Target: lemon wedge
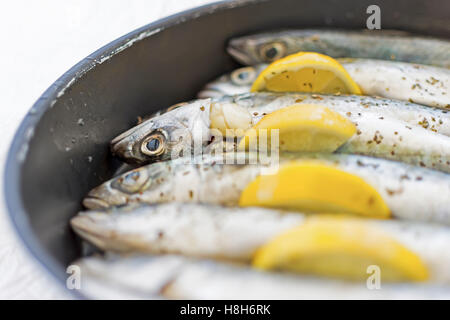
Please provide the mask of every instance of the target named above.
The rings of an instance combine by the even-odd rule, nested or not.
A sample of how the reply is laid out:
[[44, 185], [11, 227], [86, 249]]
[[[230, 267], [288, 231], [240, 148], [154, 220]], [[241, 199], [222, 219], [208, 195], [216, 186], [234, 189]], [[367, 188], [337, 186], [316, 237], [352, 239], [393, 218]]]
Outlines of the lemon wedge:
[[265, 270], [279, 269], [288, 271], [357, 280], [365, 280], [371, 275], [367, 268], [372, 265], [379, 267], [381, 281], [424, 281], [428, 279], [428, 271], [421, 258], [387, 234], [373, 226], [369, 226], [363, 219], [359, 219], [344, 217], [318, 216], [307, 218], [303, 224], [276, 237], [266, 244], [259, 248], [254, 257], [252, 263], [254, 267]]
[[272, 63], [264, 70], [260, 74], [254, 82], [251, 88], [252, 92], [264, 91], [283, 92], [311, 92], [329, 94], [341, 93], [342, 94], [361, 94], [361, 90], [341, 64], [334, 59], [325, 55], [313, 52], [300, 52], [285, 57]]
[[275, 129], [279, 129], [279, 144], [280, 150], [287, 151], [326, 152], [333, 152], [342, 145], [356, 133], [356, 127], [350, 120], [326, 107], [318, 105], [296, 104], [291, 106], [278, 110], [265, 116], [254, 126], [245, 132], [244, 137], [240, 140], [239, 149], [243, 150], [256, 147], [259, 134], [263, 128], [267, 130], [268, 147], [271, 145], [271, 130]]
[[381, 196], [374, 188], [359, 177], [341, 170], [332, 165], [324, 163], [319, 160], [297, 160], [281, 165], [274, 174], [259, 175], [242, 190], [239, 202], [239, 206], [257, 206], [286, 209], [308, 212], [348, 213], [375, 218], [390, 218], [390, 210]]

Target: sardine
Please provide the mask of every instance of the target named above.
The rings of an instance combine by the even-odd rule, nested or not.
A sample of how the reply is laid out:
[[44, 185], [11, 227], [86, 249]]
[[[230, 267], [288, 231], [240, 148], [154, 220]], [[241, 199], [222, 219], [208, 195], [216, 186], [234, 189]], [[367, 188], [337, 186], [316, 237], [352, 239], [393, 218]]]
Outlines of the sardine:
[[[375, 96], [412, 102], [432, 107], [439, 108], [450, 111], [450, 70], [446, 69], [423, 65], [400, 62], [365, 59], [345, 59], [338, 59], [338, 60], [361, 89], [364, 95]], [[268, 65], [263, 64], [253, 67], [247, 67], [238, 69], [228, 74], [222, 76], [210, 83], [198, 94], [198, 98], [218, 97], [225, 95], [232, 95], [250, 92], [250, 88], [253, 82], [259, 74]]]
[[325, 30], [318, 30], [304, 29], [302, 30], [284, 30], [250, 35], [232, 39], [228, 45], [227, 50], [236, 60], [245, 65], [251, 65], [270, 62], [300, 51], [309, 51], [318, 52], [336, 58], [345, 57], [390, 60], [432, 65], [448, 68], [450, 67], [450, 41], [426, 37], [419, 37], [403, 32], [387, 30], [375, 31]]
[[[71, 220], [72, 227], [81, 237], [103, 250], [125, 252], [160, 254], [170, 253], [195, 257], [225, 260], [246, 263], [250, 262], [257, 249], [278, 235], [302, 224], [306, 216], [299, 213], [285, 212], [261, 208], [232, 208], [194, 204], [168, 203], [170, 204], [133, 206], [105, 211], [93, 211], [81, 212]], [[368, 227], [379, 230], [397, 241], [420, 257], [429, 270], [431, 281], [450, 283], [450, 229], [443, 226], [392, 220], [358, 219]]]
[[211, 100], [209, 99], [194, 101], [184, 108], [170, 108], [162, 114], [158, 113], [153, 117], [146, 120], [116, 137], [111, 142], [111, 152], [125, 159], [130, 163], [141, 163], [149, 161], [160, 161], [167, 160], [179, 155], [184, 152], [191, 154], [195, 153], [194, 150], [202, 150], [194, 147], [193, 143], [198, 143], [202, 144], [210, 139], [209, 129], [210, 125], [209, 112]]
[[259, 75], [269, 64], [256, 64], [258, 65], [244, 67], [236, 69], [231, 72], [222, 75], [208, 83], [204, 87], [196, 96], [201, 99], [212, 98], [216, 98], [218, 99], [225, 95], [238, 95], [250, 92], [251, 87], [253, 83]]
[[81, 292], [88, 297], [95, 299], [153, 299], [157, 298], [178, 299], [450, 299], [450, 289], [446, 286], [427, 284], [383, 284], [379, 290], [370, 290], [365, 283], [336, 280], [302, 276], [280, 273], [270, 273], [258, 271], [242, 265], [223, 263], [206, 260], [193, 259], [180, 256], [169, 255], [156, 257], [142, 256], [121, 257], [108, 254], [107, 258], [97, 257], [91, 257], [83, 258], [72, 263], [80, 267], [82, 276]]
[[[174, 201], [213, 204], [237, 207], [242, 190], [268, 167], [262, 163], [242, 165], [221, 163], [222, 157], [210, 157], [206, 156], [200, 161], [183, 158], [170, 161], [160, 162], [144, 166], [112, 179], [93, 189], [83, 201], [84, 206], [90, 209], [102, 208], [131, 203], [164, 203]], [[373, 187], [382, 197], [390, 209], [393, 216], [398, 218], [422, 221], [433, 221], [450, 225], [450, 179], [448, 174], [434, 170], [409, 165], [398, 162], [355, 155], [331, 154], [303, 155], [292, 155], [284, 154], [280, 159], [280, 165], [291, 160], [304, 160], [319, 159], [323, 162], [360, 177]], [[241, 163], [240, 154], [236, 154], [235, 163]]]
[[[345, 153], [354, 153], [402, 161], [408, 163], [450, 172], [450, 115], [447, 111], [429, 108], [405, 102], [361, 96], [341, 96], [306, 94], [249, 93], [236, 96], [226, 96], [216, 99], [197, 100], [144, 122], [113, 140], [111, 146], [113, 153], [128, 162], [146, 163], [163, 159], [173, 159], [179, 157], [179, 150], [184, 150], [183, 155], [191, 153], [193, 143], [199, 147], [197, 153], [203, 153], [210, 140], [211, 129], [227, 129], [217, 124], [222, 118], [226, 119], [226, 127], [245, 130], [260, 121], [264, 115], [294, 104], [312, 104], [323, 105], [349, 119], [358, 127], [357, 133], [336, 152]], [[148, 151], [148, 145], [153, 139], [158, 139], [158, 146], [164, 151], [153, 157]], [[157, 138], [159, 137], [173, 137], [178, 130], [185, 134], [176, 138]], [[191, 128], [197, 128], [195, 134], [189, 132]]]
[[256, 248], [264, 244], [274, 236], [290, 228], [301, 224], [304, 215], [295, 213], [285, 214], [281, 211], [259, 208], [235, 208], [189, 203], [181, 203], [174, 202], [165, 204], [149, 205], [134, 205], [106, 210], [81, 212], [71, 219], [71, 226], [82, 238], [92, 243], [97, 247], [105, 251], [128, 252], [140, 252], [154, 254], [171, 253], [197, 257], [223, 259], [245, 262], [249, 262]]

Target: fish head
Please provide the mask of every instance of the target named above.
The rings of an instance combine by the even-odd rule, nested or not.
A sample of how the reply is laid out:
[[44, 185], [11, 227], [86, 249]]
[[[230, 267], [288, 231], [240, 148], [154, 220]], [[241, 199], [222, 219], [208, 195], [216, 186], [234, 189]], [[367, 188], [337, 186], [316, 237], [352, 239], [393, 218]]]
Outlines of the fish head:
[[249, 92], [252, 84], [255, 81], [259, 74], [267, 65], [263, 64], [259, 65], [239, 68], [231, 72], [226, 74], [207, 84], [203, 89], [198, 95], [199, 98], [219, 98], [225, 95], [237, 95]]
[[137, 168], [122, 174], [107, 181], [91, 190], [83, 200], [83, 204], [86, 208], [91, 210], [108, 208], [114, 206], [121, 206], [130, 203], [140, 201], [140, 197], [145, 191], [150, 198], [151, 189], [156, 187], [160, 183], [162, 177], [166, 177], [169, 173], [170, 169], [165, 162], [160, 162]]
[[246, 65], [254, 65], [262, 62], [265, 63], [270, 63], [287, 55], [291, 46], [290, 38], [281, 33], [266, 33], [260, 34], [235, 38], [230, 41], [227, 48], [228, 53], [240, 63]]
[[[113, 139], [110, 144], [112, 153], [125, 161], [129, 163], [143, 164], [152, 162], [161, 161], [177, 158], [184, 155], [201, 152], [201, 146], [209, 140], [210, 136], [209, 132], [210, 122], [210, 111], [211, 99], [204, 99], [188, 103], [174, 105], [165, 112], [150, 118]], [[199, 146], [199, 148], [193, 148]]]

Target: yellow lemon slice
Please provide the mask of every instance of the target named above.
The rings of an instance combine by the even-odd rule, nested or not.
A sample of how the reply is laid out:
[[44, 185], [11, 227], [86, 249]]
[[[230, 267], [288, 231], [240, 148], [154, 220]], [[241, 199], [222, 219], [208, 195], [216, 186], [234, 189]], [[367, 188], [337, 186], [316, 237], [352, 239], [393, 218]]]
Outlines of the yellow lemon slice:
[[311, 52], [300, 52], [285, 57], [270, 64], [258, 77], [254, 82], [251, 89], [252, 92], [262, 91], [285, 92], [311, 92], [329, 94], [339, 93], [346, 94], [361, 94], [361, 90], [341, 64], [332, 58], [322, 54]]
[[247, 185], [241, 194], [239, 204], [241, 206], [257, 206], [286, 209], [308, 212], [348, 213], [375, 218], [390, 218], [390, 210], [378, 192], [361, 178], [319, 161], [291, 161], [283, 165], [273, 174], [260, 175]]
[[[253, 262], [254, 267], [265, 270], [278, 269], [302, 273], [312, 274], [358, 280], [366, 280], [374, 272], [379, 272], [381, 281], [423, 281], [428, 279], [428, 270], [419, 257], [383, 231], [369, 225], [361, 219], [343, 218], [324, 216], [310, 217], [300, 226], [290, 230], [276, 237], [266, 244], [259, 248], [254, 257]], [[375, 266], [380, 269], [369, 269], [369, 266]]]
[[280, 150], [289, 151], [324, 152], [333, 152], [342, 145], [356, 133], [356, 126], [349, 120], [338, 113], [330, 110], [326, 107], [318, 105], [297, 104], [276, 111], [265, 116], [254, 126], [245, 133], [244, 137], [240, 141], [239, 146], [240, 150], [253, 149], [257, 146], [258, 137], [262, 129], [266, 129], [268, 142], [267, 145], [271, 145], [272, 129], [279, 129], [278, 135]]

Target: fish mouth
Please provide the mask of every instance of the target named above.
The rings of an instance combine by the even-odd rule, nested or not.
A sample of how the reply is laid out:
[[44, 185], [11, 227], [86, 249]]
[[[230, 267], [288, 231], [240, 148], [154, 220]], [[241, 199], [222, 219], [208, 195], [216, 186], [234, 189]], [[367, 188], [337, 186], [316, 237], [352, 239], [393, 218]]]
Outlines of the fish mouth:
[[108, 203], [104, 200], [94, 196], [90, 195], [88, 195], [82, 202], [83, 206], [90, 210], [103, 209], [110, 207], [110, 204]]
[[114, 138], [110, 143], [111, 145], [115, 145], [123, 141], [128, 140], [127, 138], [133, 135], [141, 126], [139, 125], [137, 126], [135, 126], [127, 130]]
[[70, 223], [74, 231], [83, 238], [86, 239], [98, 247], [102, 247], [109, 250], [109, 242], [111, 242], [111, 234], [106, 230], [94, 219], [90, 217], [85, 215], [79, 214], [71, 219]]
[[144, 156], [144, 159], [139, 152], [136, 152], [136, 150], [140, 144], [140, 139], [136, 138], [135, 131], [130, 130], [113, 139], [110, 143], [110, 148], [112, 155], [113, 155], [121, 159], [127, 163], [135, 164], [139, 164], [143, 163], [147, 160]]
[[92, 210], [102, 209], [109, 208], [112, 206], [120, 205], [127, 202], [127, 197], [120, 191], [116, 189], [111, 186], [111, 182], [105, 182], [105, 183], [91, 190], [82, 201], [83, 204], [87, 209]]
[[81, 231], [81, 232], [90, 234], [93, 227], [97, 226], [96, 222], [89, 217], [89, 216], [81, 214], [80, 214], [70, 219], [70, 223], [77, 231]]
[[122, 138], [123, 133], [122, 135], [117, 137], [113, 140], [110, 143], [110, 147], [111, 153], [115, 156], [120, 158], [126, 161], [131, 158], [132, 160], [132, 155], [133, 145], [130, 141], [129, 136], [123, 136]]
[[244, 65], [252, 65], [256, 63], [257, 62], [255, 62], [245, 54], [238, 48], [231, 43], [232, 44], [229, 44], [226, 50], [232, 57], [240, 63]]
[[125, 137], [124, 139], [120, 140], [115, 140], [111, 141], [110, 145], [110, 149], [112, 154], [118, 157], [126, 160], [132, 158], [132, 153], [133, 145], [127, 141], [130, 140]]
[[112, 154], [122, 159], [128, 163], [134, 163], [138, 164], [146, 162], [147, 158], [142, 156], [137, 150], [142, 140], [147, 134], [153, 130], [152, 126], [150, 125], [153, 121], [149, 119], [134, 127], [122, 133], [113, 139], [110, 143], [110, 149]]

